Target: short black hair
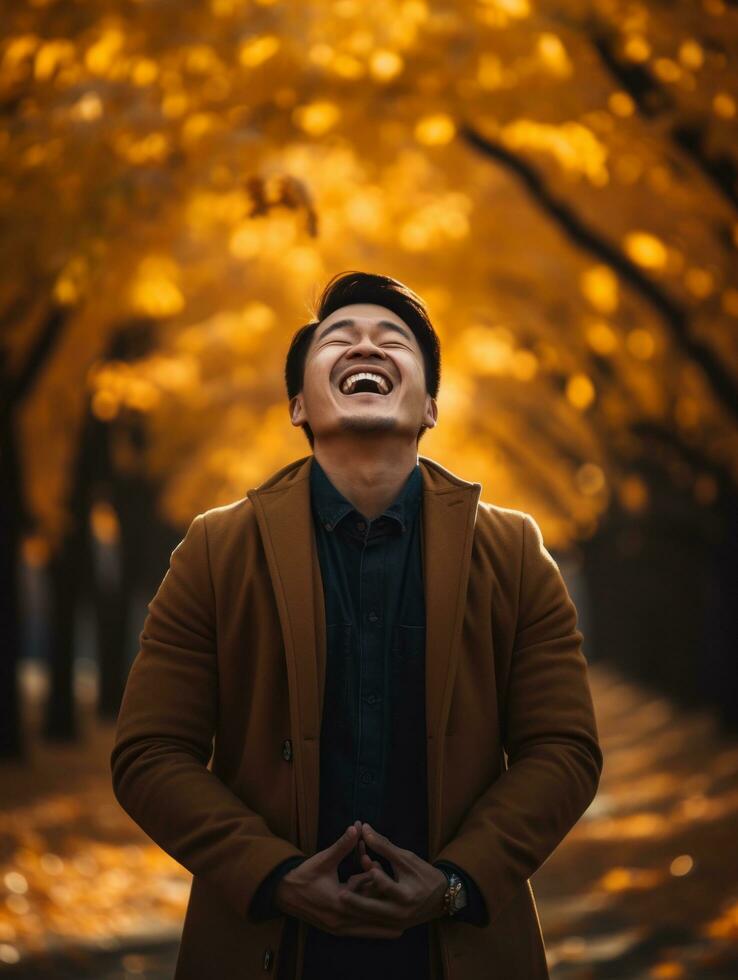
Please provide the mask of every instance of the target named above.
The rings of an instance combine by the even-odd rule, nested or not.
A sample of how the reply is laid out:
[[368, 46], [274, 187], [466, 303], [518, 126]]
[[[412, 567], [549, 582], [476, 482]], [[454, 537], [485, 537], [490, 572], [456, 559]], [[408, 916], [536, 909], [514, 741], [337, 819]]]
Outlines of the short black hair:
[[[314, 307], [312, 320], [297, 330], [292, 339], [286, 358], [285, 377], [288, 400], [302, 391], [306, 357], [316, 329], [324, 319], [336, 310], [348, 305], [363, 303], [380, 305], [393, 311], [411, 328], [423, 355], [427, 391], [433, 398], [437, 398], [440, 382], [440, 342], [423, 301], [412, 289], [392, 277], [356, 271], [347, 271], [333, 276], [324, 288]], [[302, 427], [312, 449], [314, 445], [314, 435], [306, 422]], [[419, 431], [418, 442], [426, 430], [424, 425]]]

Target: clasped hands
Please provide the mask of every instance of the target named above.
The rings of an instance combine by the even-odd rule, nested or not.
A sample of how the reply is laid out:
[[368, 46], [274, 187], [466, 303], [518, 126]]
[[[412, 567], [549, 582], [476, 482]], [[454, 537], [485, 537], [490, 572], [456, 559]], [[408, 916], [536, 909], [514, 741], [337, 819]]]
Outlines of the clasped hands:
[[[386, 837], [376, 832], [369, 824], [356, 820], [336, 842], [289, 871], [280, 881], [275, 894], [276, 905], [286, 914], [294, 915], [323, 930], [337, 935], [382, 938], [398, 938], [407, 929], [442, 915], [443, 897], [447, 887], [447, 879], [443, 872], [407, 849], [399, 847]], [[356, 846], [363, 871], [352, 875], [344, 884], [338, 880], [337, 866]], [[390, 863], [396, 878], [390, 877], [379, 862], [372, 859], [366, 850], [367, 845]]]

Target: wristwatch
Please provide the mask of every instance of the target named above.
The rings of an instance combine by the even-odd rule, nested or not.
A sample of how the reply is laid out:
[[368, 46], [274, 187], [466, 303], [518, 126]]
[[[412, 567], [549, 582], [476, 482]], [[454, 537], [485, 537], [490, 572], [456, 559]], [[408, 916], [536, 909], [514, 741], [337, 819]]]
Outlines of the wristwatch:
[[448, 879], [448, 886], [444, 895], [443, 902], [443, 910], [442, 915], [451, 917], [467, 906], [467, 897], [465, 885], [459, 875], [452, 871], [448, 871], [444, 868], [441, 869]]

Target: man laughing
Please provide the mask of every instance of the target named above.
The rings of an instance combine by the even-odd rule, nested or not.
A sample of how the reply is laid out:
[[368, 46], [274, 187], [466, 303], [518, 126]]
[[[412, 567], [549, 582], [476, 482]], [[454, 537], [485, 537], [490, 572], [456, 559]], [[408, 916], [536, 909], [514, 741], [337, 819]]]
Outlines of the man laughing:
[[410, 288], [387, 276], [349, 271], [333, 278], [321, 293], [314, 319], [295, 333], [287, 355], [285, 375], [291, 424], [302, 428], [313, 452], [285, 466], [236, 502], [198, 514], [172, 555], [169, 569], [150, 604], [122, 703], [111, 761], [115, 796], [136, 822], [194, 876], [179, 952], [175, 980], [248, 980], [272, 971], [281, 980], [517, 980], [548, 978], [544, 944], [530, 880], [595, 798], [603, 763], [575, 606], [531, 515], [480, 501], [481, 484], [464, 480], [417, 451], [422, 434], [437, 424], [441, 349], [423, 301]]

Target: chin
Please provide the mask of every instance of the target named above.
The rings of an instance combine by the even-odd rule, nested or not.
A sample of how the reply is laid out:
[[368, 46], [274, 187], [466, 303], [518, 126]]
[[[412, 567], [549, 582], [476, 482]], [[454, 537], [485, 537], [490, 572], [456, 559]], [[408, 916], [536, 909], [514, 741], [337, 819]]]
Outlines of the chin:
[[397, 419], [393, 416], [371, 416], [354, 415], [342, 417], [339, 421], [340, 427], [345, 431], [378, 431], [394, 430], [397, 426]]

